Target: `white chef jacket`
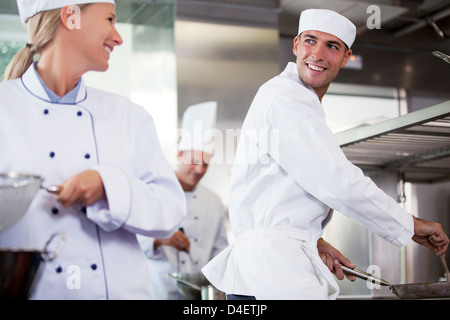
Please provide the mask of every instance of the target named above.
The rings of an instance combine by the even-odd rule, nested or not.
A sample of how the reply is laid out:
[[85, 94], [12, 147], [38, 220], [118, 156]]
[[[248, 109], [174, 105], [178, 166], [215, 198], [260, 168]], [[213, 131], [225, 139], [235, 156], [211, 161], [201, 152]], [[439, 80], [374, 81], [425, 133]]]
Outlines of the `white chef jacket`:
[[0, 234], [0, 248], [41, 249], [53, 233], [62, 232], [66, 233], [66, 241], [61, 254], [55, 260], [41, 264], [44, 270], [32, 294], [32, 299], [146, 299], [151, 297], [145, 258], [136, 237], [136, 233], [159, 237], [165, 237], [171, 235], [185, 215], [185, 200], [183, 192], [172, 169], [164, 157], [157, 136], [153, 119], [146, 111], [123, 97], [87, 87], [81, 82], [75, 104], [51, 103], [32, 65], [21, 78], [0, 84], [0, 172], [11, 171], [39, 174], [45, 179], [44, 185], [57, 185], [74, 175], [88, 169], [97, 170], [102, 178], [107, 198], [87, 207], [72, 206], [66, 209], [54, 200], [54, 196], [43, 190], [38, 191], [27, 212], [18, 223]]
[[334, 278], [322, 262], [317, 251], [317, 240], [321, 237], [324, 227], [331, 217], [332, 209], [338, 210], [388, 241], [398, 246], [405, 245], [413, 234], [413, 218], [364, 175], [362, 171], [347, 160], [333, 134], [326, 124], [323, 108], [313, 88], [304, 85], [299, 77], [296, 64], [291, 62], [281, 74], [265, 83], [256, 95], [243, 124], [242, 134], [237, 150], [230, 183], [230, 220], [235, 239], [234, 243], [223, 251], [202, 270], [215, 287], [229, 294], [253, 295], [258, 299], [327, 299], [327, 292], [321, 281], [325, 281], [334, 292], [329, 298], [335, 298], [339, 290]]
[[225, 211], [221, 199], [213, 192], [199, 183], [194, 190], [185, 192], [187, 203], [187, 215], [180, 225], [183, 229], [190, 242], [190, 259], [187, 253], [179, 251], [170, 246], [162, 246], [155, 250], [153, 248], [154, 238], [145, 237], [139, 236], [138, 238], [145, 253], [147, 258], [154, 298], [159, 300], [178, 299], [184, 299], [177, 290], [175, 281], [166, 274], [175, 272], [186, 273], [200, 273], [201, 268], [228, 245], [224, 221], [225, 217]]

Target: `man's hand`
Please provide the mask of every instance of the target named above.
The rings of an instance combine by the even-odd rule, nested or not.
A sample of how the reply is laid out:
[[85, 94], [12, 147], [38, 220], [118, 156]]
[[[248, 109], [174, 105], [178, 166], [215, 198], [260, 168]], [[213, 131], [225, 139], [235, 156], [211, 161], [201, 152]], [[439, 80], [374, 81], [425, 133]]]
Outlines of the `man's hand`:
[[171, 246], [180, 251], [184, 251], [189, 252], [190, 248], [190, 243], [189, 239], [182, 231], [178, 230], [169, 238], [165, 239], [155, 239], [154, 244], [154, 249], [156, 249], [160, 246], [162, 245], [166, 245]]
[[345, 256], [341, 254], [339, 250], [338, 250], [332, 246], [327, 242], [321, 238], [317, 242], [318, 251], [321, 258], [324, 263], [329, 269], [339, 280], [343, 280], [345, 276], [351, 281], [355, 281], [356, 277], [353, 275], [346, 275], [342, 269], [341, 264], [353, 269], [357, 265], [352, 264]]
[[63, 189], [56, 198], [56, 201], [60, 202], [64, 207], [68, 207], [74, 205], [89, 206], [101, 199], [106, 199], [106, 194], [104, 189], [103, 182], [98, 172], [94, 170], [87, 170], [69, 178], [59, 186]]
[[433, 222], [414, 217], [414, 234], [412, 238], [415, 242], [420, 244], [426, 247], [438, 255], [444, 254], [447, 250], [449, 243], [449, 239], [443, 230], [441, 224]]

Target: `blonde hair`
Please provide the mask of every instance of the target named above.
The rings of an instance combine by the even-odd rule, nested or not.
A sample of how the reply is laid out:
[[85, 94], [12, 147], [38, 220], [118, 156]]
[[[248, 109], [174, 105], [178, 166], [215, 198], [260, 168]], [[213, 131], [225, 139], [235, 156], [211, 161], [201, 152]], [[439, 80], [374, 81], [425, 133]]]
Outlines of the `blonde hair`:
[[[40, 12], [27, 20], [26, 26], [28, 37], [28, 42], [25, 48], [21, 49], [11, 60], [5, 70], [4, 75], [4, 81], [19, 78], [21, 77], [33, 62], [34, 54], [40, 54], [43, 48], [51, 42], [55, 34], [60, 22], [60, 8], [52, 10]], [[78, 5], [80, 9], [88, 5]]]

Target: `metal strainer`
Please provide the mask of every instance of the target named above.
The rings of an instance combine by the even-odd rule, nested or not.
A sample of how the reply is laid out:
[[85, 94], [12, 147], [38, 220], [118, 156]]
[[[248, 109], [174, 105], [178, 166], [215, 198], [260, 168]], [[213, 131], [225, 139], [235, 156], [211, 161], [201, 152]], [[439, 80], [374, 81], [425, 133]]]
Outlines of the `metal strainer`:
[[37, 175], [24, 174], [15, 172], [7, 172], [5, 173], [0, 173], [0, 232], [6, 230], [20, 220], [25, 213], [38, 190], [42, 188], [51, 193], [58, 193], [62, 190], [57, 186], [46, 188], [42, 186], [43, 178]]

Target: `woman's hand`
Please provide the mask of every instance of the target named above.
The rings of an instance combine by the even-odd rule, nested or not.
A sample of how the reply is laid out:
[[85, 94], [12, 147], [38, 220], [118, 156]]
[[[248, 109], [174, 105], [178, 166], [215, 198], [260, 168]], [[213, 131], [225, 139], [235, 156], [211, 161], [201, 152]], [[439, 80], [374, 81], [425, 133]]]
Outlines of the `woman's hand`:
[[89, 206], [101, 199], [106, 199], [106, 194], [104, 188], [103, 182], [99, 173], [94, 170], [87, 170], [71, 177], [62, 183], [60, 186], [62, 190], [55, 199], [65, 207], [68, 207], [74, 205]]
[[328, 268], [339, 280], [343, 280], [345, 276], [351, 281], [355, 281], [356, 277], [353, 275], [349, 275], [345, 274], [341, 267], [341, 263], [349, 268], [354, 269], [357, 265], [352, 264], [345, 256], [341, 254], [339, 250], [338, 250], [332, 246], [327, 242], [321, 238], [317, 242], [318, 251], [321, 258], [324, 263]]

